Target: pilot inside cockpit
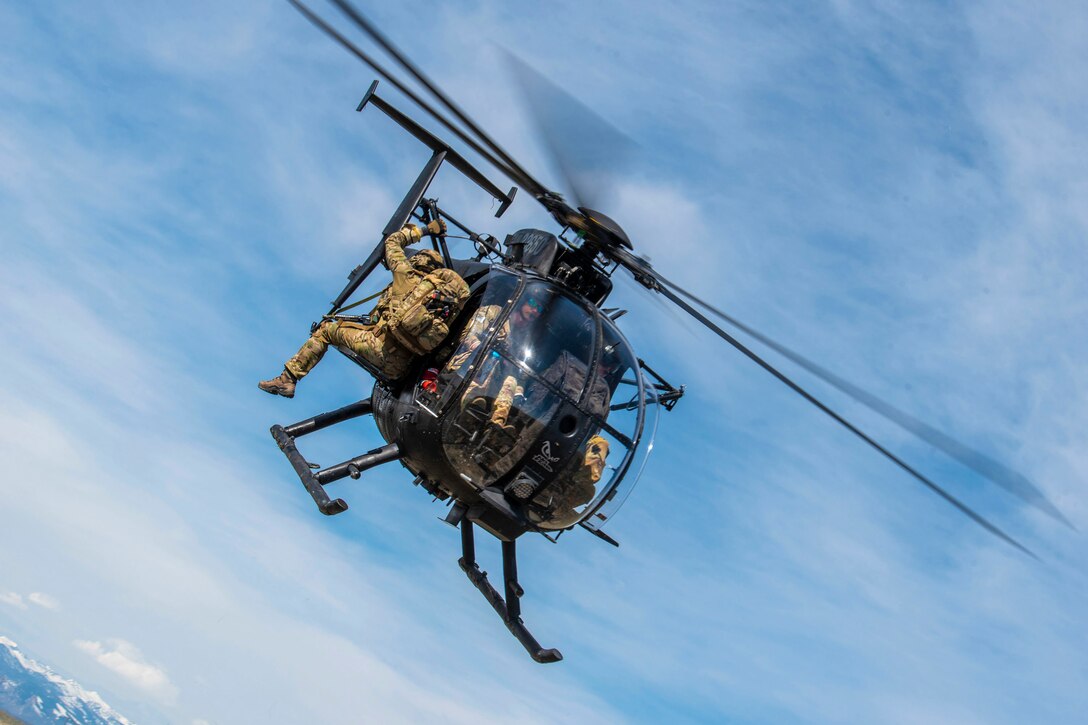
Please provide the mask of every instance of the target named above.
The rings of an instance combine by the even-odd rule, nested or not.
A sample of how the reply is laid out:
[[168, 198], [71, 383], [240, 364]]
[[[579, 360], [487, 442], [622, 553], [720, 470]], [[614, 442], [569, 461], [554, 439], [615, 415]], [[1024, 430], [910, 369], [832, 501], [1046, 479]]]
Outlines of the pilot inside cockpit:
[[[583, 448], [565, 474], [534, 496], [529, 511], [536, 510], [541, 523], [563, 526], [568, 525], [581, 516], [577, 509], [592, 501], [596, 493], [596, 484], [602, 479], [610, 449], [610, 442], [601, 435], [599, 424], [596, 432], [589, 436]], [[531, 410], [534, 405], [542, 405], [553, 388], [574, 400], [582, 393], [586, 378], [586, 364], [564, 349], [552, 365], [546, 370], [527, 398], [526, 407]], [[613, 392], [623, 372], [623, 367], [613, 345], [606, 345], [602, 351], [593, 377], [581, 405], [584, 413], [596, 417], [602, 424], [606, 421]]]
[[[583, 509], [597, 494], [606, 471], [609, 452], [628, 439], [609, 427], [610, 404], [623, 372], [631, 367], [633, 358], [612, 325], [576, 299], [555, 292], [546, 281], [528, 280], [516, 296], [508, 289], [491, 297], [492, 289], [466, 329], [456, 351], [440, 374], [451, 396], [447, 400], [453, 408], [443, 440], [448, 459], [474, 484], [483, 488], [514, 472], [503, 488], [508, 498], [525, 503], [530, 517], [549, 529], [558, 521], [577, 520], [576, 508]], [[563, 463], [553, 471], [547, 466], [537, 469], [535, 446], [545, 445], [550, 439], [560, 448]], [[465, 380], [459, 390], [457, 380]], [[542, 439], [546, 431], [552, 438]]]

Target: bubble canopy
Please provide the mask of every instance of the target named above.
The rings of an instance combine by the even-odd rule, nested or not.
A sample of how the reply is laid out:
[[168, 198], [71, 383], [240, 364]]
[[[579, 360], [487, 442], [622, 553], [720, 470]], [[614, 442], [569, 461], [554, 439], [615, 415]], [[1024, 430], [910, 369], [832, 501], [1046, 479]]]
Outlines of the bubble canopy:
[[509, 502], [521, 508], [530, 523], [539, 530], [560, 530], [582, 523], [595, 530], [606, 523], [633, 488], [652, 445], [658, 407], [652, 386], [645, 383], [637, 357], [615, 324], [596, 307], [555, 282], [527, 272], [494, 267], [475, 314], [466, 325], [459, 344], [439, 374], [440, 405], [443, 419], [442, 444], [447, 460], [465, 481], [477, 488], [500, 488]]

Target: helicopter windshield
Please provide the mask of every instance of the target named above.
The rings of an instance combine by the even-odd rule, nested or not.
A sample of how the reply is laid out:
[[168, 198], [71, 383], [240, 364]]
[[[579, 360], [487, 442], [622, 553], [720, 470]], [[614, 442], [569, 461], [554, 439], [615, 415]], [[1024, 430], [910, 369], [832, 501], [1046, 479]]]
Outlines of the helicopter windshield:
[[[448, 459], [464, 479], [478, 488], [499, 486], [510, 502], [520, 505], [530, 522], [539, 529], [564, 529], [592, 516], [585, 524], [594, 529], [603, 524], [623, 499], [618, 488], [639, 453], [648, 451], [648, 442], [643, 435], [647, 397], [636, 357], [614, 324], [591, 304], [549, 280], [494, 271], [477, 312], [467, 326], [458, 347], [440, 375], [446, 422], [442, 440]], [[637, 480], [638, 465], [626, 488]]]
[[[604, 441], [615, 463], [606, 470], [602, 482], [597, 485], [597, 496], [586, 509], [581, 519], [583, 525], [595, 530], [607, 523], [627, 498], [641, 474], [653, 445], [659, 410], [655, 389], [644, 380], [640, 364], [626, 340], [610, 319], [602, 317], [602, 362], [597, 369], [608, 382], [608, 388], [611, 392], [606, 419], [595, 437]], [[591, 447], [587, 452], [587, 460], [592, 457], [593, 451]], [[614, 356], [610, 363], [609, 354]]]

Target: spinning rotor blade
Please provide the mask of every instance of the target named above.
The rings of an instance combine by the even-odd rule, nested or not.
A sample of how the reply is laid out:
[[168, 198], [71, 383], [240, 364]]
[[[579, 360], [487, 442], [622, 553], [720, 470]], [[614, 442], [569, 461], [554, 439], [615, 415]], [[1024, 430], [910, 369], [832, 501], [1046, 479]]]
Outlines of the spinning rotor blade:
[[485, 132], [456, 104], [449, 98], [374, 25], [346, 0], [331, 0], [341, 11], [378, 44], [403, 68], [424, 87], [467, 128], [499, 157], [508, 167], [516, 172], [519, 177], [531, 183], [521, 185], [536, 197], [549, 192], [540, 184]]
[[451, 132], [513, 181], [524, 188], [531, 189], [535, 182], [531, 178], [521, 176], [519, 172], [509, 167], [445, 117], [441, 112], [401, 82], [379, 63], [336, 30], [299, 0], [287, 0], [291, 4], [313, 24], [359, 59], [414, 102]]
[[[300, 0], [287, 0], [311, 22], [402, 92], [433, 118], [514, 182], [536, 198], [560, 224], [587, 231], [598, 230], [598, 236], [612, 244], [611, 237], [614, 233], [607, 220], [603, 223], [572, 207], [564, 201], [562, 196], [543, 185], [530, 174], [459, 107], [374, 25], [346, 0], [331, 0], [354, 24], [392, 57], [396, 63], [421, 85], [466, 128], [468, 132], [457, 126], [440, 111], [406, 86], [381, 65], [319, 17]], [[563, 154], [555, 153], [556, 158], [563, 158]], [[616, 131], [613, 136], [622, 138]], [[602, 120], [599, 125], [608, 126]]]
[[873, 395], [766, 336], [717, 308], [659, 277], [661, 282], [670, 286], [677, 293], [777, 352], [919, 438], [1031, 505], [1071, 528], [1075, 528], [1054, 504], [1024, 475], [973, 449], [933, 427]]
[[927, 477], [908, 464], [825, 404], [713, 322], [681, 297], [691, 295], [662, 277], [644, 260], [624, 249], [615, 249], [610, 253], [625, 267], [634, 274], [637, 280], [660, 293], [817, 408], [830, 417], [949, 503], [985, 530], [1036, 560], [1038, 556]]
[[510, 51], [504, 50], [508, 65], [531, 112], [532, 119], [568, 189], [573, 193], [571, 198], [575, 207], [604, 208], [609, 176], [617, 172], [636, 147], [635, 143], [586, 105], [549, 80]]
[[474, 139], [457, 127], [439, 111], [412, 91], [306, 7], [298, 0], [287, 0], [316, 25], [400, 90], [425, 111], [513, 181], [531, 194], [555, 215], [556, 210], [570, 210], [561, 197], [543, 186], [451, 100], [374, 25], [346, 0], [331, 0], [359, 29], [373, 40], [419, 83], [443, 106], [474, 135]]

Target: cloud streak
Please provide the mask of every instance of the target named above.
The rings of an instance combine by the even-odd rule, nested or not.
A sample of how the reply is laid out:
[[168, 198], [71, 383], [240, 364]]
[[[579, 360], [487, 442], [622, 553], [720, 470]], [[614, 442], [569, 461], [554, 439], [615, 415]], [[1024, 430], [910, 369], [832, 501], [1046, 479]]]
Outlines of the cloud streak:
[[171, 683], [165, 672], [160, 668], [145, 661], [141, 652], [132, 644], [123, 640], [110, 640], [106, 643], [86, 640], [75, 640], [73, 644], [76, 648], [95, 659], [99, 664], [120, 676], [136, 687], [160, 699], [169, 701], [176, 697], [178, 691]]
[[6, 604], [12, 607], [23, 610], [29, 610], [28, 604], [32, 604], [45, 609], [56, 612], [61, 611], [61, 606], [59, 601], [53, 597], [43, 592], [32, 592], [24, 596], [15, 592], [7, 592], [5, 593], [0, 593], [0, 603]]

